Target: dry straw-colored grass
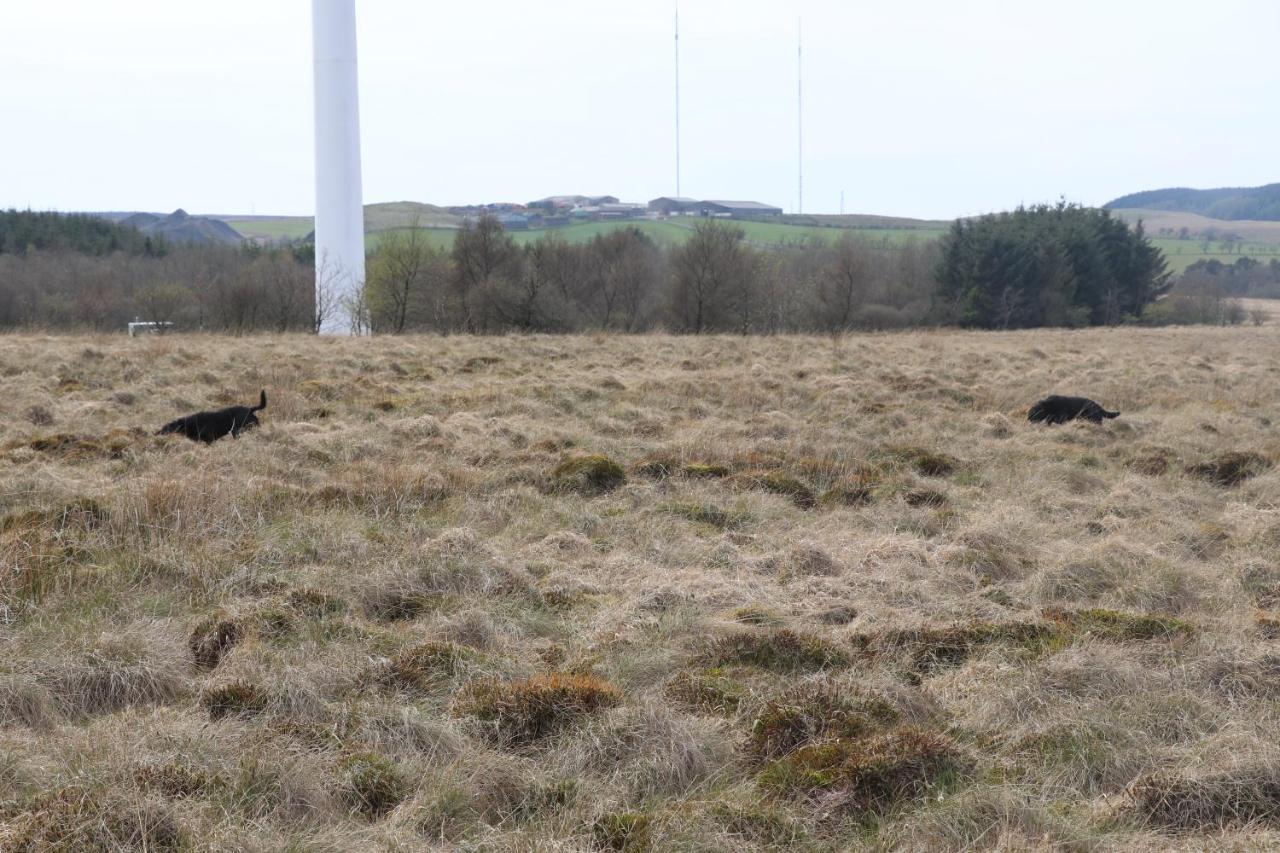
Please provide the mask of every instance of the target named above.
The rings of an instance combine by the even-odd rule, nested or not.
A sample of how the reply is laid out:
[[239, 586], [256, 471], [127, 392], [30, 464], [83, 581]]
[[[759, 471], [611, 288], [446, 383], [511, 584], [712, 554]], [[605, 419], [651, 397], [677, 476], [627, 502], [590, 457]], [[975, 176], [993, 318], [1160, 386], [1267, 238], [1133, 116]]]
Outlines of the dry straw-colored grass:
[[[1270, 849], [1280, 845], [1280, 466], [1280, 340], [1269, 325], [1251, 328], [899, 334], [832, 338], [521, 337], [372, 339], [0, 336], [0, 849], [421, 850]], [[271, 399], [261, 430], [207, 447], [151, 433], [175, 414], [250, 400], [265, 386]], [[1104, 425], [1030, 426], [1025, 408], [1050, 392], [1088, 394], [1124, 415]]]

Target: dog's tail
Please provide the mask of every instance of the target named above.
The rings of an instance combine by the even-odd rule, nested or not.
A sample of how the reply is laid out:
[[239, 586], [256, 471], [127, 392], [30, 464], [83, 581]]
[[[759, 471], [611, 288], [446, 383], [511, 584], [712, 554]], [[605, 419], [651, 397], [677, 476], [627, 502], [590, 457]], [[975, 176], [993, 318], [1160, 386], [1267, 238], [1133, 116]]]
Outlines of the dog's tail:
[[1048, 416], [1048, 412], [1043, 402], [1040, 402], [1031, 407], [1028, 413], [1028, 421], [1033, 422], [1037, 422], [1045, 420]]
[[1121, 413], [1118, 411], [1109, 411], [1102, 408], [1101, 413], [1104, 418], [1113, 419], [1118, 417]]
[[265, 390], [264, 388], [261, 392], [259, 405], [251, 408], [251, 411], [259, 411], [265, 409], [267, 406], [267, 398]]

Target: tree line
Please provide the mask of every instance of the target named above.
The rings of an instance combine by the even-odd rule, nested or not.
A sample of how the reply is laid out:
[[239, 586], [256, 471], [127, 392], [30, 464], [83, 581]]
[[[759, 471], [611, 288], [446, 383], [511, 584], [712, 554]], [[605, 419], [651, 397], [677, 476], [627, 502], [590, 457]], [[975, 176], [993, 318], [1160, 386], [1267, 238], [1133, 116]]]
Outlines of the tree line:
[[[1139, 320], [1152, 302], [1165, 296], [1171, 283], [1162, 258], [1143, 233], [1102, 211], [1059, 203], [957, 222], [943, 239], [894, 241], [845, 231], [830, 239], [809, 238], [779, 245], [755, 246], [737, 224], [720, 220], [698, 220], [684, 243], [660, 246], [638, 227], [623, 226], [574, 244], [552, 230], [522, 245], [490, 216], [467, 222], [446, 246], [438, 246], [422, 228], [386, 232], [367, 259], [367, 281], [360, 297], [341, 305], [325, 292], [316, 300], [313, 246], [306, 244], [272, 246], [158, 246], [117, 234], [115, 250], [100, 252], [97, 237], [78, 242], [64, 236], [0, 255], [0, 326], [117, 330], [133, 319], [173, 323], [175, 328], [239, 333], [314, 330], [323, 312], [346, 311], [360, 328], [380, 334], [615, 331], [756, 334], [890, 329], [928, 325], [1004, 328], [1109, 324]], [[86, 223], [77, 220], [68, 227], [77, 234]]]

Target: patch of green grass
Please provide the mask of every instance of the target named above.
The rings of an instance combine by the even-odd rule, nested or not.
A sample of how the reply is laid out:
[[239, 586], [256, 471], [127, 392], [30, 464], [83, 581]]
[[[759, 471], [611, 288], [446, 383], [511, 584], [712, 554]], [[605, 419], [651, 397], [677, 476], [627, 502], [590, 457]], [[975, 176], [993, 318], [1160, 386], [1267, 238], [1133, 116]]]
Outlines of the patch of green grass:
[[895, 709], [879, 698], [849, 695], [847, 691], [827, 685], [807, 685], [787, 692], [766, 702], [753, 721], [746, 748], [749, 755], [758, 762], [780, 759], [800, 747], [832, 739], [853, 739], [862, 738], [897, 723], [900, 717]]
[[592, 827], [592, 835], [597, 845], [603, 850], [622, 851], [626, 853], [640, 853], [651, 849], [651, 817], [640, 813], [613, 813], [601, 816]]
[[745, 687], [719, 667], [700, 670], [684, 670], [679, 672], [668, 681], [664, 689], [664, 695], [669, 699], [687, 708], [704, 713], [727, 715], [736, 713], [746, 694]]
[[576, 493], [586, 495], [599, 495], [613, 490], [626, 483], [626, 475], [622, 466], [602, 454], [589, 454], [565, 458], [551, 471], [550, 478], [552, 487], [555, 491]]
[[729, 529], [742, 526], [749, 520], [749, 516], [744, 512], [731, 510], [725, 510], [713, 504], [682, 501], [666, 503], [661, 509], [669, 513], [699, 524], [703, 524], [722, 529]]
[[904, 727], [865, 739], [839, 739], [802, 747], [765, 768], [758, 777], [758, 783], [765, 789], [781, 796], [820, 799], [825, 810], [865, 819], [952, 788], [972, 774], [973, 764], [950, 739], [941, 734], [914, 727]]
[[353, 810], [371, 820], [375, 820], [390, 811], [407, 796], [409, 785], [401, 772], [390, 759], [375, 753], [360, 753], [344, 758], [339, 769], [339, 791], [343, 799]]
[[787, 497], [797, 506], [803, 509], [812, 508], [816, 503], [816, 497], [810, 487], [794, 477], [780, 471], [755, 470], [742, 473], [735, 478], [740, 486], [744, 488], [760, 490]]
[[1101, 639], [1113, 641], [1129, 641], [1188, 636], [1195, 632], [1195, 626], [1171, 616], [1147, 614], [1135, 614], [1099, 608], [1072, 610], [1057, 608], [1049, 608], [1044, 611], [1045, 618], [1064, 627], [1074, 634], [1087, 634]]
[[709, 666], [746, 665], [777, 672], [801, 672], [843, 667], [849, 663], [849, 656], [844, 650], [821, 638], [787, 629], [769, 631], [742, 631], [725, 636], [714, 642], [703, 656]]
[[925, 676], [962, 664], [979, 649], [998, 644], [1024, 649], [1037, 654], [1063, 640], [1053, 625], [1039, 622], [1016, 621], [1001, 623], [975, 621], [947, 625], [902, 629], [890, 629], [854, 637], [855, 645], [871, 656], [905, 655], [909, 670], [916, 675]]
[[425, 691], [430, 691], [451, 679], [467, 673], [470, 669], [468, 665], [478, 659], [479, 653], [451, 642], [437, 641], [428, 641], [410, 647], [402, 651], [389, 661], [382, 676], [384, 683], [394, 686]]

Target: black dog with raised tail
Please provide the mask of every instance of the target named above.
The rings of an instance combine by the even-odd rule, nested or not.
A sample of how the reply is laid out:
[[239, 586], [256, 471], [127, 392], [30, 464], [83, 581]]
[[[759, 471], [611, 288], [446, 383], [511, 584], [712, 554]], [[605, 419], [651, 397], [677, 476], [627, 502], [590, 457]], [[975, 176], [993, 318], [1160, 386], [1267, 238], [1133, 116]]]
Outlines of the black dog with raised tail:
[[1028, 420], [1032, 422], [1045, 422], [1049, 424], [1060, 424], [1079, 418], [1086, 419], [1096, 424], [1101, 424], [1104, 418], [1117, 418], [1121, 413], [1106, 410], [1093, 400], [1081, 397], [1051, 395], [1039, 401], [1029, 410]]
[[181, 434], [192, 440], [211, 443], [229, 434], [236, 439], [241, 431], [260, 425], [256, 413], [266, 408], [268, 399], [263, 389], [258, 406], [236, 406], [214, 411], [200, 412], [173, 420], [159, 429], [156, 435], [173, 434]]

